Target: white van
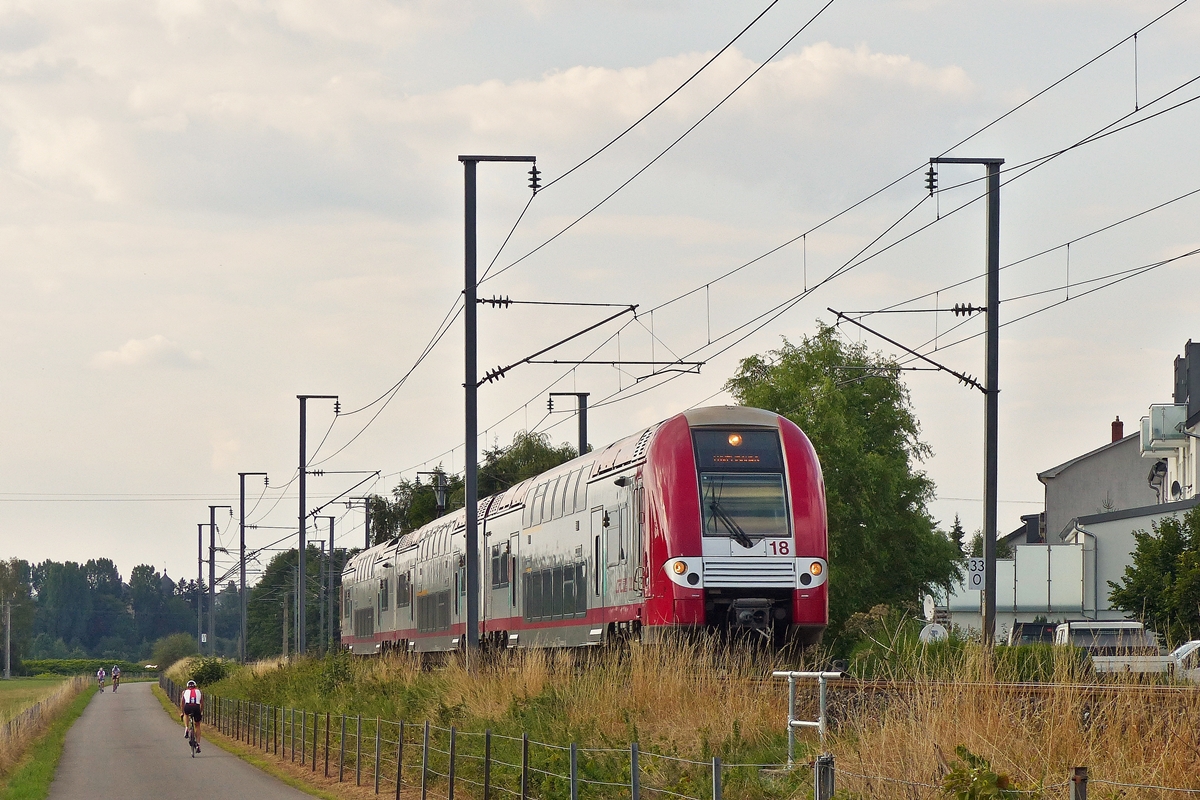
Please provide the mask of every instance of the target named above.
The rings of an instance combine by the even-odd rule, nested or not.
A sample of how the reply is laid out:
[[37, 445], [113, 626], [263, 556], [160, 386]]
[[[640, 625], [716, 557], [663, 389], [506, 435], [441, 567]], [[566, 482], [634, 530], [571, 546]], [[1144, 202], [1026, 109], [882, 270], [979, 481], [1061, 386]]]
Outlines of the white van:
[[1128, 672], [1133, 673], [1168, 673], [1173, 671], [1174, 658], [1162, 655], [1157, 639], [1153, 633], [1146, 631], [1142, 623], [1131, 621], [1085, 621], [1061, 623], [1055, 630], [1055, 645], [1072, 645], [1086, 651], [1091, 657], [1094, 669], [1098, 673]]

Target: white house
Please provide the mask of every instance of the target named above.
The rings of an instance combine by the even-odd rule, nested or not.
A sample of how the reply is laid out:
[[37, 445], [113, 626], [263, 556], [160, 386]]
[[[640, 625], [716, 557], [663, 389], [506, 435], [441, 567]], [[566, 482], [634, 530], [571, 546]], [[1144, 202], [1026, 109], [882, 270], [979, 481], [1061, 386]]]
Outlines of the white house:
[[[997, 560], [997, 638], [1002, 641], [1014, 621], [1028, 622], [1040, 617], [1050, 621], [1123, 619], [1123, 613], [1109, 604], [1110, 583], [1119, 583], [1132, 559], [1135, 531], [1152, 531], [1153, 525], [1166, 517], [1180, 514], [1200, 503], [1197, 493], [1200, 452], [1200, 345], [1189, 342], [1175, 364], [1174, 404], [1152, 405], [1138, 432], [1125, 437], [1119, 418], [1113, 423], [1111, 442], [1037, 475], [1045, 487], [1045, 509], [1042, 516], [1022, 518], [1030, 534], [1004, 537], [1013, 543], [1013, 558]], [[952, 624], [967, 628], [981, 628], [981, 592], [968, 590], [961, 584], [952, 588], [942, 605]]]

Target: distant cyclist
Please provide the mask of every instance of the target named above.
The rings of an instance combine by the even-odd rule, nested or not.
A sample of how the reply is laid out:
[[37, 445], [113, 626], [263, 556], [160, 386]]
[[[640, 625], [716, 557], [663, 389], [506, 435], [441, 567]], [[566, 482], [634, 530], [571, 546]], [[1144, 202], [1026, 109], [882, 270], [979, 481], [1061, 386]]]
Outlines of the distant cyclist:
[[115, 692], [119, 686], [121, 674], [119, 666], [114, 665], [111, 671], [113, 690]]
[[196, 751], [200, 752], [199, 743], [201, 738], [200, 731], [200, 724], [202, 719], [203, 697], [194, 680], [189, 680], [185, 689], [180, 695], [180, 719], [185, 721], [185, 738], [187, 737], [186, 722], [185, 718], [190, 717], [194, 724]]
[[97, 678], [100, 692], [104, 692], [104, 688], [106, 673], [102, 666], [97, 673]]

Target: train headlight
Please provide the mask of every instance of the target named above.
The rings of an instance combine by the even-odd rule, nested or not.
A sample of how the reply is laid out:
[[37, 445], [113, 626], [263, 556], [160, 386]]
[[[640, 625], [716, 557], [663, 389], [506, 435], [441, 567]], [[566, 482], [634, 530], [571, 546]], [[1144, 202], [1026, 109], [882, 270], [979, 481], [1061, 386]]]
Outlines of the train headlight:
[[675, 561], [672, 565], [672, 569], [674, 573], [678, 575], [682, 575], [686, 573], [688, 568], [686, 563], [683, 561]]
[[813, 576], [818, 576], [822, 574], [823, 570], [823, 565], [819, 562], [814, 561], [810, 565], [809, 570]]
[[741, 445], [743, 441], [742, 435], [737, 433], [730, 433], [727, 440], [729, 444], [734, 447], [737, 447]]

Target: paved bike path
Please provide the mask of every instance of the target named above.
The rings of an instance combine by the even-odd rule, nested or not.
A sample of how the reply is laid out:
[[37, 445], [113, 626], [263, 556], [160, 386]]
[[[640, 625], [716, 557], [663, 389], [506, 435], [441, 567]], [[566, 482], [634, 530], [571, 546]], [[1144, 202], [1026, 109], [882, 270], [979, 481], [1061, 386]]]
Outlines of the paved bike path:
[[152, 800], [200, 794], [208, 800], [239, 800], [250, 797], [263, 800], [296, 800], [310, 797], [202, 739], [202, 752], [193, 759], [180, 725], [173, 722], [151, 691], [152, 683], [128, 683], [115, 694], [110, 687], [95, 696], [67, 734], [63, 755], [50, 789], [49, 800]]

